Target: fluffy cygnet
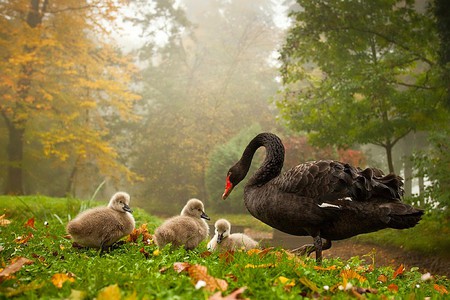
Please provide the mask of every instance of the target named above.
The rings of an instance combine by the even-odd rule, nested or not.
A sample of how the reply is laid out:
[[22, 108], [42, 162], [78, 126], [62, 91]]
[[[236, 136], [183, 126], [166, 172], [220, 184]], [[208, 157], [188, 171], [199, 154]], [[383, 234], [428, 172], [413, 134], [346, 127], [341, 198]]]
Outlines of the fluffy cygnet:
[[256, 248], [258, 247], [258, 243], [245, 234], [239, 233], [230, 234], [231, 228], [230, 222], [225, 219], [218, 219], [215, 224], [215, 234], [208, 244], [208, 250], [212, 251], [216, 250], [223, 251], [243, 249], [247, 250]]
[[204, 219], [211, 220], [204, 211], [204, 205], [199, 199], [190, 199], [182, 210], [180, 216], [173, 217], [167, 220], [160, 226], [156, 230], [153, 238], [156, 244], [161, 248], [170, 243], [172, 244], [172, 248], [177, 248], [184, 245], [185, 249], [191, 250], [197, 247], [199, 243], [206, 239], [209, 233], [209, 229], [208, 225]]
[[132, 215], [132, 211], [129, 206], [130, 200], [129, 194], [122, 192], [118, 192], [112, 196], [107, 207], [98, 207], [87, 210], [81, 213], [67, 224], [67, 232], [71, 235], [74, 242], [85, 247], [100, 248], [104, 250], [113, 244], [121, 238], [131, 233], [135, 226], [135, 221]]

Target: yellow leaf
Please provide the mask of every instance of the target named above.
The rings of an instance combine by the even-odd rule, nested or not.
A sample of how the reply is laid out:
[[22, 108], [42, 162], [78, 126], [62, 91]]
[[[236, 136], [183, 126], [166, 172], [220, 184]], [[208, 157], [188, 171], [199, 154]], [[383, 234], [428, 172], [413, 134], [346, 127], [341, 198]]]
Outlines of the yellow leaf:
[[52, 283], [58, 288], [62, 288], [63, 285], [66, 281], [73, 282], [75, 281], [75, 278], [63, 273], [56, 273], [58, 274], [54, 274], [51, 279]]
[[121, 299], [121, 294], [120, 289], [117, 284], [116, 284], [106, 287], [99, 292], [97, 296], [97, 300], [117, 300]]
[[11, 222], [10, 220], [6, 219], [5, 218], [5, 214], [4, 214], [0, 216], [0, 226], [6, 226], [10, 224]]
[[291, 287], [295, 286], [295, 281], [294, 279], [290, 279], [286, 277], [282, 276], [280, 276], [279, 278], [278, 276], [278, 281], [285, 287]]
[[157, 249], [153, 251], [153, 255], [155, 256], [159, 256], [161, 253], [162, 252], [158, 249]]
[[262, 264], [258, 265], [250, 264], [245, 265], [245, 268], [269, 268], [276, 267], [276, 265], [271, 263], [267, 263], [269, 264]]
[[332, 270], [336, 270], [337, 267], [334, 265], [328, 267], [314, 266], [314, 268], [315, 270], [328, 271]]
[[299, 280], [303, 285], [307, 287], [311, 290], [318, 293], [319, 289], [316, 284], [307, 278], [305, 277], [301, 277]]

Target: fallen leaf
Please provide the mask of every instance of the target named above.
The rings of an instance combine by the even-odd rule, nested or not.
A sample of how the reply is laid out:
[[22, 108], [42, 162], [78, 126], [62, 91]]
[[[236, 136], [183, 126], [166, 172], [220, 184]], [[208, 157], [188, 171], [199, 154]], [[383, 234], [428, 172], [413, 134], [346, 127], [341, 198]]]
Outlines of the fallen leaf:
[[11, 264], [5, 267], [0, 273], [0, 281], [13, 274], [22, 268], [23, 265], [29, 265], [33, 263], [33, 261], [23, 257], [19, 257], [12, 260]]
[[393, 275], [393, 279], [394, 279], [398, 276], [402, 274], [403, 274], [403, 273], [405, 270], [404, 266], [402, 263], [394, 273]]
[[34, 234], [30, 233], [28, 235], [24, 237], [22, 236], [20, 236], [13, 241], [17, 243], [18, 244], [24, 244], [28, 242], [32, 237], [33, 239], [33, 235]]
[[126, 240], [126, 242], [136, 243], [139, 235], [139, 233], [138, 229], [134, 228], [130, 234], [128, 236]]
[[366, 279], [366, 278], [355, 271], [350, 269], [351, 270], [342, 270], [341, 272], [341, 276], [343, 279], [343, 284], [344, 288], [346, 286], [349, 279], [353, 279], [354, 278], [358, 280], [361, 283], [367, 280]]
[[35, 225], [35, 220], [33, 216], [32, 218], [31, 218], [26, 222], [24, 226], [26, 227], [30, 227], [31, 228], [36, 229], [34, 223]]
[[316, 284], [307, 278], [306, 277], [302, 277], [298, 279], [303, 285], [307, 287], [311, 290], [318, 293], [319, 289]]
[[32, 281], [32, 282], [26, 285], [21, 285], [17, 288], [16, 289], [12, 288], [9, 287], [4, 290], [2, 290], [3, 295], [5, 295], [7, 299], [8, 298], [24, 293], [24, 292], [36, 290], [41, 288], [45, 286], [45, 282]]
[[277, 283], [281, 283], [286, 291], [290, 291], [292, 287], [296, 286], [295, 285], [295, 281], [294, 279], [290, 279], [286, 277], [282, 276], [279, 276], [277, 279]]
[[237, 289], [228, 295], [224, 297], [223, 297], [221, 292], [218, 292], [212, 295], [209, 299], [210, 300], [230, 300], [243, 299], [248, 300], [248, 298], [242, 298], [240, 297], [242, 293], [246, 290], [246, 287], [242, 287], [238, 289]]
[[97, 296], [97, 300], [117, 300], [121, 299], [121, 294], [120, 289], [117, 284], [113, 284], [115, 285], [111, 285], [104, 288], [99, 292]]
[[0, 226], [6, 226], [10, 224], [12, 222], [4, 217], [7, 215], [4, 214], [0, 216]]
[[258, 249], [251, 249], [247, 251], [247, 254], [250, 255], [256, 255], [256, 254], [262, 257], [269, 253], [270, 251], [274, 249], [274, 247], [270, 247], [262, 250]]
[[316, 266], [312, 267], [316, 270], [325, 271], [335, 270], [338, 268], [334, 265], [327, 267]]
[[173, 266], [173, 269], [178, 273], [180, 273], [184, 271], [188, 271], [187, 270], [191, 265], [189, 263], [185, 262], [175, 262]]
[[245, 265], [244, 269], [245, 268], [271, 268], [276, 267], [276, 265], [272, 263], [267, 263], [269, 264], [262, 264], [258, 265], [250, 264]]
[[145, 245], [151, 245], [153, 242], [153, 238], [151, 234], [147, 232], [143, 232], [145, 233], [142, 233], [142, 240]]
[[218, 290], [224, 291], [228, 288], [228, 284], [225, 280], [217, 278], [214, 277], [207, 274], [207, 267], [200, 265], [191, 265], [188, 269], [189, 275], [191, 278], [195, 286], [199, 281], [204, 281], [206, 285], [205, 284], [205, 289], [209, 291], [213, 291]]
[[74, 280], [76, 279], [72, 277], [67, 274], [61, 273], [57, 273], [52, 276], [51, 280], [54, 286], [55, 286], [58, 288], [62, 288], [63, 284], [67, 281], [72, 282], [76, 281]]
[[212, 252], [208, 251], [203, 251], [205, 252], [200, 253], [200, 257], [203, 258], [204, 258], [208, 257], [212, 255]]
[[143, 246], [139, 251], [139, 252], [143, 254], [146, 259], [148, 259], [150, 255], [150, 253], [145, 250]]
[[397, 285], [393, 283], [389, 285], [388, 286], [388, 290], [395, 292], [398, 292], [398, 288], [399, 289]]
[[219, 254], [219, 259], [223, 260], [227, 263], [231, 263], [234, 259], [234, 251], [226, 251], [226, 252]]
[[387, 278], [385, 275], [382, 274], [378, 276], [377, 280], [380, 281], [384, 283], [386, 283], [388, 279]]
[[436, 284], [433, 285], [435, 286], [433, 286], [435, 290], [439, 292], [439, 293], [443, 295], [443, 294], [447, 294], [449, 293], [444, 286]]

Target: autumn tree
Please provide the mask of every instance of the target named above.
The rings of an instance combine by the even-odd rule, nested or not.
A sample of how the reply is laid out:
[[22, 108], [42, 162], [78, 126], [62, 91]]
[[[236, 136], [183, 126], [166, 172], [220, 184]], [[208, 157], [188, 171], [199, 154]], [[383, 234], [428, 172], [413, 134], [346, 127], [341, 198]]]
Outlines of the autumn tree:
[[313, 142], [322, 145], [334, 145], [345, 147], [356, 143], [363, 144], [373, 144], [384, 148], [390, 172], [394, 172], [392, 152], [398, 141], [412, 131], [428, 129], [432, 123], [443, 119], [442, 102], [442, 83], [438, 80], [439, 67], [437, 63], [437, 37], [433, 18], [430, 14], [416, 11], [413, 1], [345, 1], [305, 0], [297, 1], [299, 8], [291, 14], [293, 25], [289, 31], [281, 52], [281, 73], [284, 86], [282, 97], [277, 103], [281, 114], [291, 128], [300, 131], [306, 131]]
[[120, 1], [30, 0], [0, 1], [0, 71], [1, 75], [0, 88], [0, 110], [8, 136], [7, 147], [7, 158], [4, 164], [8, 167], [5, 192], [9, 194], [24, 194], [23, 174], [25, 170], [24, 155], [32, 143], [39, 143], [41, 157], [54, 157], [72, 167], [72, 176], [83, 163], [94, 165], [100, 174], [118, 179], [122, 176], [131, 180], [137, 178], [135, 174], [119, 161], [117, 149], [113, 149], [107, 125], [108, 119], [115, 118], [132, 119], [132, 106], [139, 96], [130, 91], [130, 82], [136, 71], [134, 65], [116, 49], [106, 43], [106, 36], [113, 27], [113, 22], [119, 13]]

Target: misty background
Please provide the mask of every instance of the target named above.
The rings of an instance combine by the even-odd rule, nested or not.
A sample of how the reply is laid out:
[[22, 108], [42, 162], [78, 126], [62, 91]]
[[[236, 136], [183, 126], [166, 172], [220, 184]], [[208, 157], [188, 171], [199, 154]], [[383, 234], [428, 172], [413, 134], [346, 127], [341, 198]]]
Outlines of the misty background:
[[[193, 0], [127, 1], [105, 7], [93, 0], [91, 6], [100, 5], [85, 16], [79, 11], [70, 15], [62, 15], [79, 3], [68, 0], [45, 7], [43, 1], [23, 1], [17, 4], [2, 0], [3, 22], [16, 30], [3, 36], [2, 51], [3, 62], [0, 67], [3, 72], [0, 127], [0, 192], [6, 194], [43, 194], [48, 196], [106, 200], [117, 190], [127, 191], [132, 197], [132, 206], [142, 207], [151, 213], [164, 216], [178, 213], [187, 199], [195, 197], [205, 202], [206, 211], [245, 213], [242, 198], [243, 183], [225, 203], [221, 198], [227, 171], [239, 158], [248, 142], [259, 132], [268, 131], [278, 134], [286, 146], [285, 169], [306, 161], [316, 159], [338, 159], [364, 167], [368, 165], [381, 168], [387, 173], [390, 169], [406, 178], [405, 195], [424, 206], [431, 198], [426, 188], [436, 182], [426, 169], [447, 150], [436, 152], [433, 147], [448, 143], [448, 119], [427, 127], [417, 126], [405, 132], [392, 147], [392, 167], [388, 162], [385, 149], [370, 142], [347, 142], [334, 143], [332, 134], [327, 142], [310, 140], [311, 129], [301, 128], [294, 124], [298, 115], [286, 113], [294, 111], [286, 101], [293, 84], [302, 91], [302, 84], [289, 79], [281, 71], [295, 55], [283, 60], [280, 56], [294, 23], [287, 13], [303, 11], [296, 1], [256, 0], [222, 0], [200, 1]], [[79, 34], [86, 42], [79, 49], [91, 48], [86, 57], [65, 48], [78, 49], [71, 38], [76, 39]], [[30, 38], [34, 32], [18, 25], [20, 19], [41, 33], [38, 40]], [[426, 14], [428, 1], [416, 1], [414, 8], [420, 14]], [[28, 7], [36, 3], [36, 23], [31, 22], [33, 15], [17, 6]], [[23, 148], [14, 148], [11, 137], [18, 132]], [[264, 150], [259, 150], [251, 168], [256, 168], [264, 156]], [[446, 115], [447, 107], [436, 104], [435, 109]], [[348, 110], [346, 118], [356, 118], [358, 112]], [[26, 53], [15, 56], [12, 44]], [[103, 81], [95, 80], [107, 74]], [[36, 54], [40, 46], [43, 54]], [[23, 152], [21, 158], [13, 154]], [[74, 67], [77, 61], [84, 65]]]

